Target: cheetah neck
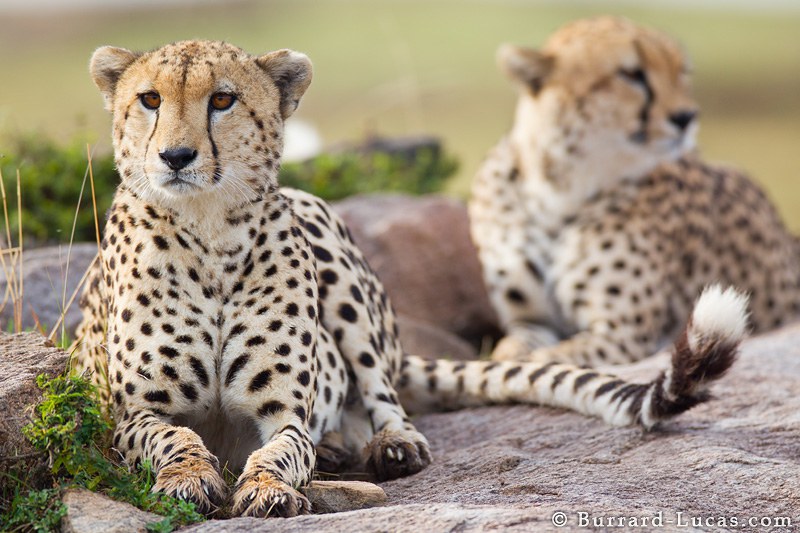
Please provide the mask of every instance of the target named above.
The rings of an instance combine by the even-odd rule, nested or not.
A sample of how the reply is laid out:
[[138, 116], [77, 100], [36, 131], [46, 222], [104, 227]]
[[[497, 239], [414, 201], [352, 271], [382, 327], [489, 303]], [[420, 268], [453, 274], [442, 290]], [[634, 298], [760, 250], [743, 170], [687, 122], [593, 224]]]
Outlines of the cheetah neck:
[[[657, 158], [642, 158], [619, 148], [626, 145], [624, 138], [595, 138], [593, 145], [586, 141], [579, 144], [574, 138], [576, 133], [560, 124], [555, 126], [551, 118], [540, 108], [557, 105], [551, 102], [542, 102], [529, 98], [520, 98], [514, 125], [509, 136], [509, 142], [516, 159], [520, 176], [521, 195], [529, 199], [537, 199], [539, 204], [551, 213], [566, 217], [575, 215], [594, 197], [617, 186], [621, 181], [649, 173], [662, 162]], [[569, 123], [571, 117], [565, 113], [559, 119]]]
[[162, 220], [167, 221], [169, 225], [184, 228], [199, 240], [211, 248], [229, 248], [239, 243], [242, 231], [240, 221], [249, 220], [262, 215], [265, 209], [265, 203], [279, 202], [277, 190], [271, 190], [262, 196], [255, 198], [250, 202], [233, 206], [225, 201], [217, 201], [209, 195], [155, 202], [149, 202], [138, 197], [128, 190], [121, 189], [115, 203], [120, 204], [127, 203], [140, 213], [156, 213]]

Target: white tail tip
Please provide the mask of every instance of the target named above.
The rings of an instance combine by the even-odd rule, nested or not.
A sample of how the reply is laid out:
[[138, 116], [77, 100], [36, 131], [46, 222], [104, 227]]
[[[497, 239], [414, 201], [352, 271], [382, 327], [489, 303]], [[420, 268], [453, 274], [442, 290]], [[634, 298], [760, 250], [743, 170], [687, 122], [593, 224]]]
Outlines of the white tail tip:
[[707, 338], [715, 338], [733, 343], [741, 341], [745, 336], [747, 332], [749, 296], [731, 287], [723, 289], [718, 283], [705, 288], [695, 304], [692, 316], [692, 333]]

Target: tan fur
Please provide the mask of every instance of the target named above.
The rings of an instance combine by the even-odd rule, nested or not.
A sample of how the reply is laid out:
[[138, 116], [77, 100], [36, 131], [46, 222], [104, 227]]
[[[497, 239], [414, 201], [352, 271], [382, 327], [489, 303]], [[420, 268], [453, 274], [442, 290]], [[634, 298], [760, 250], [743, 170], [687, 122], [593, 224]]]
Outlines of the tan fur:
[[508, 334], [495, 349], [494, 358], [568, 361], [581, 364], [620, 363], [642, 358], [672, 342], [689, 316], [694, 301], [704, 286], [717, 282], [734, 285], [752, 295], [752, 324], [758, 331], [800, 317], [800, 250], [761, 190], [739, 171], [705, 165], [695, 153], [697, 105], [691, 96], [688, 61], [679, 46], [666, 35], [621, 18], [601, 17], [573, 22], [558, 30], [539, 51], [506, 45], [497, 53], [501, 68], [519, 86], [519, 99], [512, 130], [492, 151], [474, 181], [470, 210], [473, 238], [478, 248], [490, 297]]

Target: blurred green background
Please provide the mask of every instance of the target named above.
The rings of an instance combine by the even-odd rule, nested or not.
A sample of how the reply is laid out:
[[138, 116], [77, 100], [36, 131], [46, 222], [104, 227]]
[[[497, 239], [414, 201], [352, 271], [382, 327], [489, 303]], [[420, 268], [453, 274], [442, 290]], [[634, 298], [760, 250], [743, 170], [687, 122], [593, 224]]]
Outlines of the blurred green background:
[[[109, 122], [86, 68], [93, 49], [105, 43], [142, 50], [185, 38], [224, 39], [255, 53], [286, 47], [306, 52], [315, 64], [315, 78], [296, 116], [316, 126], [326, 144], [364, 138], [367, 134], [396, 135], [433, 134], [443, 139], [448, 152], [460, 160], [459, 172], [443, 186], [447, 192], [466, 198], [471, 178], [486, 151], [510, 126], [516, 93], [494, 67], [494, 50], [502, 41], [537, 46], [560, 25], [572, 19], [603, 13], [619, 14], [666, 31], [683, 43], [693, 60], [695, 92], [702, 107], [700, 146], [707, 159], [736, 164], [764, 185], [795, 232], [800, 229], [800, 2], [646, 1], [641, 2], [485, 0], [373, 0], [351, 1], [315, 0], [220, 1], [167, 3], [82, 0], [83, 9], [65, 0], [0, 0], [0, 41], [0, 132], [35, 132], [68, 142], [78, 133], [88, 134], [100, 153], [110, 151]], [[14, 9], [13, 5], [48, 6], [23, 12]], [[0, 154], [10, 149], [0, 145]]]

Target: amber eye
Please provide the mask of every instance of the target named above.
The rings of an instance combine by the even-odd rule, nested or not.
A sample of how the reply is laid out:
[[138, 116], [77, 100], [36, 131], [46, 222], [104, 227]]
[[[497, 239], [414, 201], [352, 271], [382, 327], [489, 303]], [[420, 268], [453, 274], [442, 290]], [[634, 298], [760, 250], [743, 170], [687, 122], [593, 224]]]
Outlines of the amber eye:
[[142, 104], [145, 108], [153, 110], [158, 108], [161, 102], [161, 98], [159, 94], [153, 91], [141, 94], [139, 98]]
[[235, 96], [231, 94], [222, 92], [219, 92], [212, 95], [210, 101], [210, 105], [213, 109], [218, 110], [225, 110], [231, 107], [235, 100]]

